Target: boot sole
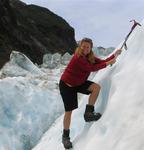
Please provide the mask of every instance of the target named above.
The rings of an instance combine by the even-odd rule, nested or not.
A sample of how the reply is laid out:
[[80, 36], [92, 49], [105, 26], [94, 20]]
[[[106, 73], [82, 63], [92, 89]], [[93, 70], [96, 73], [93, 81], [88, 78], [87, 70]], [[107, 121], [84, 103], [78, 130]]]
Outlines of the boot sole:
[[101, 115], [97, 116], [97, 118], [88, 118], [84, 116], [84, 120], [87, 122], [98, 121], [101, 117]]

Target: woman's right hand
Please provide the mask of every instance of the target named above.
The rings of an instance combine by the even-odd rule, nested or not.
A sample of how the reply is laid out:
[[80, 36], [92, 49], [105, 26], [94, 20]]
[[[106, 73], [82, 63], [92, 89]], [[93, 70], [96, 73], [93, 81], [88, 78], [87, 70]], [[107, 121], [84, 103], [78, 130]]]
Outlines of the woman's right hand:
[[121, 54], [122, 50], [123, 49], [117, 49], [115, 53], [114, 54], [114, 55], [116, 58]]
[[107, 67], [108, 65], [112, 65], [116, 62], [116, 58], [115, 58], [111, 59], [111, 60], [106, 62]]

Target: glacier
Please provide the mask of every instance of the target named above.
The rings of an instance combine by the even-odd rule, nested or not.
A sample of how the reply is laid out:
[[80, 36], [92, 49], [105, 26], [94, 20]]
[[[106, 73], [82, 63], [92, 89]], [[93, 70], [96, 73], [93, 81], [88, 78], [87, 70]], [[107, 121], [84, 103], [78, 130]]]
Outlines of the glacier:
[[[34, 64], [23, 54], [19, 52], [13, 51], [10, 57], [10, 61], [0, 70], [0, 119], [1, 117], [0, 126], [0, 150], [54, 150], [64, 150], [62, 143], [61, 145], [62, 125], [64, 109], [61, 98], [59, 93], [58, 84], [60, 76], [71, 57], [68, 53], [62, 57], [57, 53], [53, 55], [48, 54], [44, 56], [43, 63], [40, 67]], [[83, 117], [85, 106], [87, 102], [88, 96], [84, 95], [79, 95], [79, 108], [73, 112], [71, 127], [71, 136], [74, 146], [73, 150], [93, 150], [97, 149], [104, 150], [124, 150], [128, 149], [135, 150], [143, 150], [144, 145], [143, 143], [144, 119], [143, 115], [144, 99], [143, 88], [144, 90], [144, 81], [143, 77], [144, 71], [144, 28], [143, 25], [141, 27], [137, 26], [127, 41], [128, 51], [123, 50], [122, 54], [118, 58], [116, 63], [112, 67], [108, 67], [105, 69], [91, 74], [90, 79], [100, 84], [101, 86], [101, 91], [95, 106], [96, 111], [103, 113], [102, 117], [99, 121], [91, 123], [85, 123]], [[121, 42], [120, 44], [117, 48], [121, 47]]]
[[[128, 150], [126, 149], [135, 150], [143, 150], [144, 146], [143, 140], [144, 138], [143, 131], [144, 133], [144, 119], [143, 115], [144, 111], [144, 96], [143, 92], [144, 86], [144, 76], [143, 78], [144, 70], [144, 26], [142, 21], [142, 26], [137, 26], [129, 38], [127, 42], [128, 50], [126, 51], [124, 50], [117, 60], [116, 65], [115, 63], [112, 67], [108, 67], [104, 70], [100, 71], [94, 76], [93, 80], [101, 85], [101, 91], [95, 106], [96, 111], [100, 112], [103, 114], [101, 119], [99, 121], [91, 123], [85, 123], [83, 117], [84, 109], [87, 102], [88, 97], [84, 95], [80, 98], [79, 103], [79, 108], [73, 112], [71, 127], [71, 138], [74, 146], [73, 150], [93, 150], [97, 149], [104, 150]], [[32, 150], [64, 150], [62, 143], [61, 145], [62, 128], [62, 124], [63, 116], [62, 114], [48, 130], [41, 139], [37, 146]], [[121, 46], [122, 43], [119, 44], [117, 48]]]
[[37, 144], [43, 134], [45, 133], [55, 120], [57, 118], [62, 114], [64, 110], [63, 106], [62, 101], [59, 100], [60, 98], [58, 87], [58, 83], [59, 79], [62, 69], [52, 69], [54, 70], [49, 69], [39, 68], [34, 64], [23, 54], [19, 52], [13, 51], [10, 57], [10, 61], [1, 69], [0, 74], [0, 119], [1, 117], [0, 126], [0, 150], [29, 150]]

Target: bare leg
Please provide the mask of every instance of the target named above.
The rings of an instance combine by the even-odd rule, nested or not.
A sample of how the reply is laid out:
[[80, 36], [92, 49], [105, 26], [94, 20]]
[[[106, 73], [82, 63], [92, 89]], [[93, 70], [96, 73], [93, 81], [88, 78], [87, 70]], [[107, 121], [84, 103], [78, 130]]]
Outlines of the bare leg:
[[95, 83], [94, 83], [91, 85], [90, 86], [88, 90], [92, 92], [89, 97], [88, 105], [89, 104], [90, 105], [94, 105], [96, 101], [100, 91], [100, 85]]
[[100, 86], [98, 84], [94, 83], [89, 87], [90, 92], [91, 90], [91, 95], [89, 97], [88, 105], [86, 105], [85, 113], [84, 114], [84, 118], [86, 122], [95, 121], [99, 120], [101, 118], [101, 114], [99, 113], [95, 113], [94, 109], [94, 105], [96, 101], [100, 91]]
[[65, 112], [64, 116], [63, 125], [65, 130], [68, 130], [70, 128], [71, 118], [72, 111], [68, 111], [66, 112]]
[[72, 142], [70, 140], [69, 133], [70, 135], [70, 131], [69, 127], [70, 129], [71, 117], [72, 111], [67, 111], [69, 112], [65, 112], [64, 117], [63, 124], [64, 128], [62, 138], [62, 142], [65, 148], [66, 149], [68, 149], [72, 148]]

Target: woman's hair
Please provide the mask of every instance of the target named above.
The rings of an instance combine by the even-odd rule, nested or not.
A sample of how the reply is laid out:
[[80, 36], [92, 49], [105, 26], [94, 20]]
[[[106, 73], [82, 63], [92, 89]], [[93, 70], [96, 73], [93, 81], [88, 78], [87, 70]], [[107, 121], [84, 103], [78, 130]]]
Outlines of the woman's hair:
[[91, 47], [90, 53], [86, 56], [88, 60], [91, 64], [94, 64], [95, 62], [95, 58], [94, 54], [92, 50], [93, 46], [93, 43], [91, 39], [87, 38], [83, 38], [79, 43], [79, 44], [75, 52], [76, 53], [77, 53], [79, 57], [82, 56], [84, 56], [83, 52], [84, 51], [80, 48], [83, 42], [87, 42], [90, 43]]

